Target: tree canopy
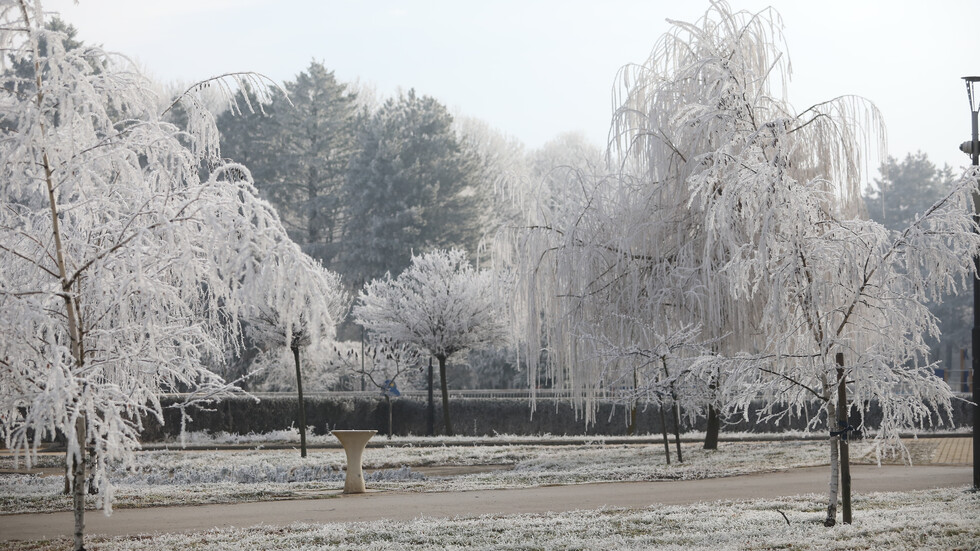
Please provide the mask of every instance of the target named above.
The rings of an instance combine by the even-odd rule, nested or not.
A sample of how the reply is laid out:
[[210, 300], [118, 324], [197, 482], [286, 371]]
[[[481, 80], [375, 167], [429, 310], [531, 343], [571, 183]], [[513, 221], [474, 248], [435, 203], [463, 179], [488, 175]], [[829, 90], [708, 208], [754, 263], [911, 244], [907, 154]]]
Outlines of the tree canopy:
[[475, 270], [470, 264], [464, 251], [453, 249], [448, 251], [443, 250], [412, 256], [410, 265], [399, 276], [372, 280], [365, 285], [353, 310], [357, 322], [374, 334], [386, 336], [396, 343], [407, 344], [427, 352], [438, 359], [442, 387], [444, 420], [447, 434], [453, 434], [449, 412], [445, 362], [455, 354], [468, 349], [485, 347], [500, 343], [505, 336], [500, 301], [496, 299], [493, 273], [488, 270]]
[[[359, 119], [354, 94], [319, 62], [312, 61], [306, 71], [283, 85], [289, 96], [281, 96], [273, 107], [242, 116], [228, 111], [218, 119], [224, 154], [251, 166], [259, 190], [274, 205], [293, 239], [302, 245], [306, 252], [329, 267], [338, 250], [343, 221], [343, 205], [342, 190], [350, 159], [354, 152], [355, 122]], [[245, 100], [250, 90], [239, 90], [240, 102]]]
[[458, 247], [475, 251], [481, 232], [483, 190], [478, 183], [475, 158], [462, 145], [453, 128], [453, 119], [444, 106], [431, 97], [418, 95], [411, 89], [407, 94], [390, 99], [362, 126], [358, 136], [358, 150], [352, 160], [345, 186], [345, 194], [349, 201], [342, 257], [343, 270], [352, 283], [362, 282], [383, 276], [387, 271], [396, 274], [409, 265], [412, 255], [437, 248]]

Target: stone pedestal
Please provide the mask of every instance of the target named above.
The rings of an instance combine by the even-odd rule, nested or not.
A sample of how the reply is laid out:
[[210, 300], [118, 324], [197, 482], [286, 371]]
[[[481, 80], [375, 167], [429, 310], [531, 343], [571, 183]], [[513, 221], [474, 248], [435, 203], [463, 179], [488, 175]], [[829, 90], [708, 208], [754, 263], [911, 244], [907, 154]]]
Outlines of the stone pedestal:
[[362, 469], [362, 455], [368, 441], [378, 431], [372, 430], [335, 430], [331, 432], [341, 443], [345, 450], [347, 461], [347, 469], [343, 494], [365, 493], [366, 489]]

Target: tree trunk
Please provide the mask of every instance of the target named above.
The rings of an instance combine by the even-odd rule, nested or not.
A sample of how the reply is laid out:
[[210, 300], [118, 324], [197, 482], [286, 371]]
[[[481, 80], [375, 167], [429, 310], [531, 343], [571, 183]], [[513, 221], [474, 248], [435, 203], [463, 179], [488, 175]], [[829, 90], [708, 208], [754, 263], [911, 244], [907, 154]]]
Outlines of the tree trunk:
[[86, 471], [85, 459], [87, 436], [86, 415], [81, 413], [75, 422], [75, 431], [78, 444], [78, 452], [71, 457], [71, 466], [73, 485], [72, 489], [74, 516], [73, 550], [78, 551], [84, 551], [83, 541], [84, 527]]
[[438, 355], [440, 356], [436, 356], [439, 363], [439, 370], [440, 374], [443, 412], [445, 432], [445, 436], [453, 436], [454, 432], [452, 428], [449, 406], [449, 399], [446, 369], [446, 356]]
[[851, 428], [848, 421], [848, 407], [846, 385], [846, 377], [844, 369], [844, 357], [843, 353], [836, 354], [837, 370], [837, 380], [838, 402], [837, 413], [838, 429], [841, 433], [839, 440], [840, 468], [842, 507], [842, 519], [844, 524], [851, 524], [852, 520], [851, 497], [851, 479], [849, 467], [849, 436]]
[[365, 369], [365, 331], [362, 326], [361, 331], [361, 386], [360, 391], [363, 392], [366, 390]]
[[629, 423], [627, 429], [627, 434], [631, 436], [636, 434], [637, 410], [637, 400], [635, 396], [638, 383], [637, 371], [634, 367], [633, 374], [633, 390], [634, 396], [631, 400], [630, 404], [629, 419]]
[[673, 406], [673, 413], [674, 429], [676, 449], [679, 463], [683, 463], [683, 458], [681, 449], [681, 445], [679, 433], [679, 428], [680, 410], [679, 405], [675, 399]]
[[[830, 479], [828, 491], [828, 499], [827, 516], [824, 523], [825, 527], [833, 527], [836, 523], [836, 518], [840, 476], [839, 465], [839, 449], [837, 440], [838, 436], [830, 436]], [[828, 425], [832, 428], [836, 417], [836, 409], [833, 403], [828, 402]]]
[[301, 457], [305, 458], [307, 456], [306, 437], [306, 423], [305, 404], [303, 394], [299, 347], [294, 345], [292, 349], [295, 365], [297, 382], [298, 400], [298, 407], [299, 427], [301, 443]]
[[709, 404], [706, 425], [706, 434], [704, 442], [703, 449], [708, 450], [717, 450], [718, 446], [718, 440], [720, 429], [720, 418], [717, 410], [715, 406], [715, 401], [719, 399], [717, 390], [721, 375], [719, 367], [718, 371], [712, 379], [709, 385], [709, 390], [712, 402]]
[[434, 436], [434, 422], [435, 417], [434, 406], [434, 398], [433, 394], [434, 384], [432, 359], [430, 356], [428, 364], [428, 373], [427, 377], [428, 387], [428, 397], [427, 420], [427, 436]]
[[665, 450], [666, 464], [671, 465], [671, 455], [669, 441], [667, 422], [663, 402], [660, 405], [660, 415], [662, 431], [663, 442]]
[[708, 450], [717, 450], [718, 446], [718, 441], [720, 429], [720, 418], [717, 410], [712, 403], [708, 408], [706, 432], [703, 449]]
[[[73, 298], [71, 281], [68, 275], [64, 248], [60, 226], [60, 215], [56, 196], [53, 171], [46, 147], [46, 126], [43, 119], [43, 115], [39, 115], [39, 123], [41, 146], [41, 163], [44, 171], [49, 210], [51, 217], [52, 231], [59, 282], [62, 289], [71, 351], [76, 369], [81, 370], [84, 365], [84, 355], [82, 351], [82, 333], [78, 315], [77, 305]], [[79, 394], [75, 403], [79, 410], [74, 429], [78, 443], [78, 455], [72, 459], [73, 499], [75, 525], [73, 547], [75, 551], [83, 551], [85, 476], [85, 460], [87, 422]], [[33, 45], [36, 92], [36, 104], [40, 114], [43, 110], [44, 89], [40, 62], [41, 58], [36, 40]], [[26, 28], [32, 28], [25, 1], [20, 1], [20, 7]]]
[[630, 405], [629, 418], [629, 422], [627, 428], [627, 435], [632, 436], [636, 434], [637, 410], [637, 405], [634, 400]]
[[387, 407], [388, 417], [388, 438], [391, 439], [393, 432], [393, 424], [392, 405], [390, 396], [386, 391], [385, 398]]

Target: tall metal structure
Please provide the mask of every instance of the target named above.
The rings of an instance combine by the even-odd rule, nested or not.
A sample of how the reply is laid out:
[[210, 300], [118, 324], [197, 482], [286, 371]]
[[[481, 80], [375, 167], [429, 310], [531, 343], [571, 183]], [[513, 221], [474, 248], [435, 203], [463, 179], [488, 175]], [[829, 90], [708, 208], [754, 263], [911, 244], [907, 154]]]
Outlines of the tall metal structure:
[[[973, 410], [973, 487], [975, 491], [980, 491], [980, 434], [978, 430], [980, 426], [980, 383], [977, 376], [980, 371], [980, 280], [974, 279], [974, 326], [972, 332], [972, 399], [974, 403]], [[980, 136], [978, 136], [978, 112], [980, 112], [980, 99], [975, 92], [975, 84], [980, 81], [980, 76], [968, 76], [963, 78], [966, 84], [972, 119], [972, 141], [962, 143], [959, 148], [970, 156], [974, 167], [980, 166]], [[980, 196], [974, 195], [975, 210], [980, 212]], [[980, 274], [980, 257], [973, 260]]]

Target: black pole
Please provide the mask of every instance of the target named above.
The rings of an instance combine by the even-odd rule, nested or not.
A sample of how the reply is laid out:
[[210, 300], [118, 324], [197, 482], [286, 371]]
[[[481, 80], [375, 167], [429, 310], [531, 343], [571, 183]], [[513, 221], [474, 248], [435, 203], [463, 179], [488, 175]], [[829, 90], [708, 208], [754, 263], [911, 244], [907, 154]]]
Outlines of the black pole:
[[[972, 377], [973, 425], [973, 491], [980, 491], [980, 435], [977, 430], [980, 425], [980, 384], [978, 384], [978, 373], [980, 373], [980, 281], [974, 279], [974, 324], [972, 332]], [[980, 132], [978, 132], [978, 115], [980, 107], [974, 96], [974, 85], [980, 81], [980, 76], [963, 76], [966, 85], [970, 108], [972, 129], [971, 140], [960, 145], [960, 150], [970, 155], [973, 168], [980, 166]], [[974, 220], [980, 224], [980, 195], [974, 193]], [[974, 263], [978, 276], [980, 276], [980, 256], [974, 258]]]
[[[980, 491], [980, 434], [977, 429], [980, 424], [980, 384], [978, 384], [978, 373], [980, 373], [980, 285], [975, 278], [974, 285], [974, 325], [972, 333], [972, 348], [973, 352], [972, 365], [973, 376], [972, 380], [973, 420], [973, 487], [975, 491]], [[973, 167], [980, 166], [980, 135], [978, 135], [978, 110], [974, 105], [972, 85], [977, 77], [968, 77], [967, 84], [971, 106], [972, 123], [971, 158]], [[980, 274], [980, 256], [974, 259], [978, 274]], [[974, 201], [976, 210], [980, 198], [975, 196]]]
[[430, 436], [434, 436], [434, 422], [435, 416], [433, 394], [433, 370], [432, 359], [430, 356], [428, 364], [428, 402], [427, 425], [427, 434]]
[[306, 424], [305, 405], [303, 395], [302, 380], [300, 362], [299, 346], [293, 346], [292, 349], [295, 365], [297, 381], [298, 401], [299, 409], [298, 413], [299, 419], [299, 425], [301, 444], [301, 457], [305, 458], [307, 456], [306, 437]]

